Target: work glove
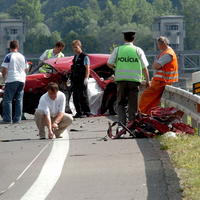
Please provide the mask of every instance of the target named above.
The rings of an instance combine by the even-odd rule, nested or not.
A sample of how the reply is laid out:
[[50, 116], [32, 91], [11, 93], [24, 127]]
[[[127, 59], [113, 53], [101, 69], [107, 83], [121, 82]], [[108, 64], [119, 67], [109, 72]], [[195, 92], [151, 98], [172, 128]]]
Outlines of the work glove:
[[87, 86], [88, 82], [88, 78], [85, 78], [84, 81], [84, 85]]

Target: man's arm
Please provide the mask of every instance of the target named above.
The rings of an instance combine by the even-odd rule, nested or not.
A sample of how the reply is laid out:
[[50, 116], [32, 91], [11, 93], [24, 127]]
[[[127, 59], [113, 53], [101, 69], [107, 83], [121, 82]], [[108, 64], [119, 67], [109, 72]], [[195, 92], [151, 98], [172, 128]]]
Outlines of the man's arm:
[[115, 66], [117, 55], [118, 48], [115, 48], [109, 58], [107, 62], [107, 66], [112, 69], [116, 68], [115, 67]]
[[158, 70], [163, 67], [162, 66], [162, 65], [155, 61], [154, 62], [152, 66], [153, 69]]
[[164, 55], [159, 58], [159, 59], [154, 61], [153, 66], [152, 64], [153, 69], [158, 70], [162, 68], [162, 66], [163, 66], [168, 63], [171, 62], [172, 58], [172, 56], [168, 54], [164, 54]]
[[39, 63], [41, 63], [45, 60], [47, 59], [47, 52], [49, 50], [47, 50], [45, 51], [44, 51], [42, 55], [41, 55], [39, 59]]
[[53, 129], [58, 127], [58, 124], [62, 121], [64, 114], [63, 112], [59, 112], [52, 123], [52, 125], [51, 125]]
[[88, 80], [90, 73], [90, 65], [85, 65], [86, 69], [85, 78], [87, 78]]
[[112, 69], [116, 68], [115, 67], [115, 65], [113, 64], [107, 63], [107, 66]]
[[3, 79], [5, 80], [7, 75], [8, 70], [6, 69], [8, 68], [2, 67], [1, 66], [1, 71]]
[[149, 87], [150, 86], [149, 81], [150, 80], [149, 77], [149, 73], [147, 67], [144, 67], [143, 69], [143, 73], [145, 77], [146, 83], [146, 87]]
[[59, 92], [58, 93], [58, 98], [60, 98], [60, 100], [59, 109], [57, 114], [53, 122], [52, 121], [53, 125], [52, 123], [52, 128], [57, 128], [59, 123], [62, 121], [65, 111], [66, 103], [66, 98], [64, 94], [65, 93]]
[[89, 76], [90, 74], [90, 60], [88, 56], [85, 56], [84, 61], [84, 65], [86, 69], [84, 81], [84, 85], [87, 85]]
[[85, 79], [88, 79], [90, 74], [90, 60], [88, 56], [85, 56], [84, 61], [84, 65], [86, 68]]
[[142, 66], [142, 70], [145, 78], [146, 84], [145, 82], [146, 87], [149, 87], [150, 86], [149, 81], [150, 81], [149, 76], [149, 72], [147, 67], [149, 66], [149, 63], [144, 52], [141, 48], [137, 47], [137, 53], [140, 58], [140, 59]]
[[45, 114], [44, 116], [48, 131], [48, 135], [49, 139], [52, 139], [54, 134], [52, 128], [52, 124], [50, 116]]

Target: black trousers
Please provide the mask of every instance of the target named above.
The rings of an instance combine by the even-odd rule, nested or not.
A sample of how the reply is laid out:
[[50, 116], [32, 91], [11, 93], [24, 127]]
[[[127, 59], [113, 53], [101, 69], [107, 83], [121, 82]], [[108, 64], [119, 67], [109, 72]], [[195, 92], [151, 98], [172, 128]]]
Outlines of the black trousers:
[[117, 105], [118, 117], [119, 121], [126, 125], [127, 120], [126, 119], [126, 107], [128, 103], [128, 120], [131, 121], [135, 119], [135, 113], [139, 112], [138, 111], [138, 97], [139, 87], [140, 83], [136, 82], [126, 81], [121, 81], [117, 82]]
[[87, 92], [87, 86], [83, 85], [85, 84], [78, 83], [80, 84], [75, 83], [75, 85], [74, 83], [72, 87], [73, 95], [73, 101], [77, 114], [81, 115], [83, 114], [90, 113], [89, 102]]

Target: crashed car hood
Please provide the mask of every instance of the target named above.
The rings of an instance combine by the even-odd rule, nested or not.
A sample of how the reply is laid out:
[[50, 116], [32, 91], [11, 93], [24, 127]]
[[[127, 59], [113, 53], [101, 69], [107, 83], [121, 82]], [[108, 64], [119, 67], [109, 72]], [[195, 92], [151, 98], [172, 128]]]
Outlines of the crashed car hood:
[[[46, 60], [45, 63], [46, 63], [52, 66], [57, 71], [61, 73], [64, 72], [69, 71], [71, 68], [73, 57], [74, 56], [69, 56], [71, 57], [54, 58]], [[86, 54], [89, 56], [90, 60], [90, 68], [93, 69], [97, 68], [107, 63], [108, 57], [109, 59], [109, 54]]]

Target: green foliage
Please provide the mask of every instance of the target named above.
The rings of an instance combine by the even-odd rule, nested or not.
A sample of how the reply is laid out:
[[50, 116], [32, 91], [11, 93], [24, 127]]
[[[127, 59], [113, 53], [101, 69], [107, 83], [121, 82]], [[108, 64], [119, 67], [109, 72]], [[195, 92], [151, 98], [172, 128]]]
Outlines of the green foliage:
[[52, 32], [52, 36], [51, 34], [52, 39], [56, 42], [57, 41], [61, 41], [62, 39], [60, 33], [57, 31]]
[[34, 34], [30, 33], [28, 33], [27, 36], [25, 44], [24, 43], [25, 52], [29, 54], [36, 54], [40, 52], [42, 52], [46, 49], [48, 48], [52, 48], [54, 46], [55, 42], [54, 38], [51, 36], [40, 35], [36, 37], [35, 36]]
[[145, 26], [141, 24], [140, 24], [138, 25], [137, 26], [137, 32], [135, 42], [135, 44], [141, 47], [145, 50], [147, 51], [148, 49], [148, 51], [152, 50], [153, 52], [153, 47], [152, 32], [149, 26]]
[[43, 23], [38, 23], [34, 26], [36, 27], [31, 28], [29, 32], [31, 33], [29, 34], [35, 35], [36, 39], [37, 38], [41, 36], [43, 36], [50, 37], [51, 35], [51, 33], [47, 25]]
[[[0, 19], [12, 18], [21, 18], [25, 21], [26, 39], [26, 45], [29, 45], [25, 49], [30, 51], [38, 49], [38, 53], [41, 52], [40, 48], [48, 48], [54, 41], [63, 39], [67, 44], [70, 44], [73, 39], [81, 39], [85, 46], [87, 51], [94, 52], [108, 53], [113, 44], [118, 45], [124, 42], [121, 32], [126, 29], [134, 29], [137, 31], [135, 43], [146, 51], [149, 51], [153, 49], [152, 29], [152, 24], [155, 17], [162, 15], [185, 15], [186, 33], [185, 45], [186, 49], [200, 49], [200, 43], [197, 42], [200, 36], [199, 32], [200, 4], [199, 0], [123, 0], [67, 0], [63, 1], [59, 0], [0, 0], [0, 11], [4, 11], [0, 15]], [[65, 51], [68, 53], [72, 53], [70, 45], [67, 45]], [[43, 47], [39, 44], [38, 38], [42, 39]], [[40, 46], [37, 48], [32, 48], [37, 45]]]
[[200, 16], [200, 1], [198, 0], [192, 0], [188, 1], [186, 0], [182, 0], [181, 3], [182, 9], [182, 13], [185, 17], [186, 38], [185, 43], [187, 44], [185, 45], [187, 49], [199, 50], [200, 46], [200, 43], [198, 42], [200, 35], [200, 28], [199, 24]]
[[24, 21], [27, 27], [27, 28], [31, 28], [38, 23], [43, 21], [44, 16], [43, 15], [41, 12], [41, 7], [40, 0], [17, 0], [16, 3], [9, 8], [9, 14], [14, 17], [17, 18], [22, 18]]
[[132, 22], [139, 23], [137, 24], [142, 24], [146, 26], [147, 26], [151, 27], [149, 26], [153, 23], [153, 19], [155, 16], [155, 12], [153, 8], [152, 4], [151, 4], [145, 0], [136, 0], [136, 9], [137, 7], [135, 14], [133, 15]]
[[66, 33], [67, 33], [72, 30], [79, 33], [84, 33], [84, 29], [90, 19], [86, 10], [77, 6], [72, 6], [70, 7], [64, 8], [60, 10], [61, 11], [55, 13], [53, 23], [55, 30], [56, 30], [60, 31], [63, 35]]
[[169, 0], [155, 0], [152, 5], [153, 5], [153, 7], [157, 16], [171, 15], [174, 14], [174, 10], [172, 4], [173, 3]]
[[86, 11], [92, 20], [97, 20], [99, 19], [101, 15], [101, 11], [97, 0], [88, 0], [87, 6], [85, 7], [87, 7], [87, 11]]
[[122, 24], [126, 24], [132, 22], [133, 15], [135, 14], [137, 9], [136, 0], [120, 0], [118, 4], [118, 11], [119, 23]]
[[196, 135], [195, 136], [185, 135], [181, 135], [176, 138], [177, 139], [171, 138], [161, 137], [160, 139], [162, 147], [165, 147], [164, 150], [168, 149], [167, 150], [170, 156], [170, 158], [174, 166], [177, 170], [178, 174], [181, 179], [181, 186], [183, 190], [183, 199], [188, 200], [199, 200], [200, 192], [199, 187], [200, 189], [200, 164], [199, 166], [200, 160], [200, 137]]
[[12, 17], [7, 13], [0, 12], [0, 19], [8, 19]]
[[104, 10], [102, 12], [101, 18], [99, 22], [100, 25], [103, 26], [110, 23], [115, 22], [119, 21], [118, 20], [118, 17], [117, 8], [112, 2], [111, 0], [106, 0], [106, 6]]

